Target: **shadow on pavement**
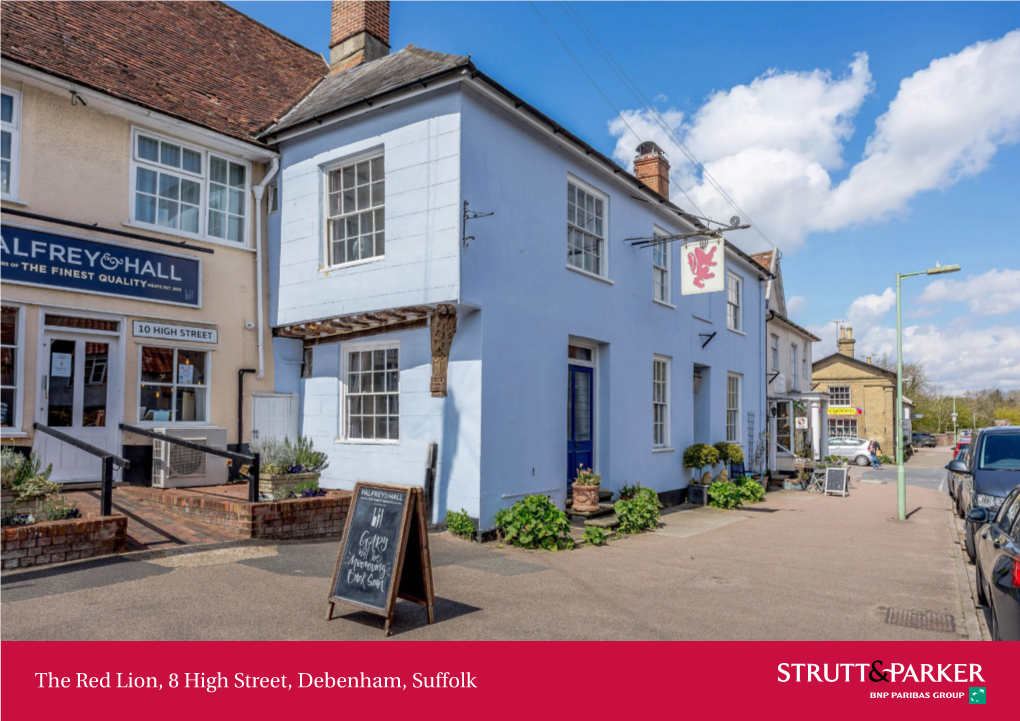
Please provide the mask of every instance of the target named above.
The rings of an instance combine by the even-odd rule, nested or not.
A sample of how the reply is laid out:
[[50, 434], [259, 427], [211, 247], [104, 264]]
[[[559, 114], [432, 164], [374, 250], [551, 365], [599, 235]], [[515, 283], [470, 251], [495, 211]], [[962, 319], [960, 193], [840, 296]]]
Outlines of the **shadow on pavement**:
[[[403, 602], [397, 604], [394, 620], [392, 626], [394, 636], [427, 626], [427, 614], [424, 608], [415, 603]], [[477, 607], [444, 598], [436, 597], [434, 611], [435, 625], [483, 610]], [[377, 628], [382, 634], [385, 624], [385, 617], [362, 611], [356, 611], [345, 615], [335, 615], [330, 623], [337, 621], [352, 621], [373, 628]], [[343, 605], [338, 605], [337, 610], [343, 609]]]

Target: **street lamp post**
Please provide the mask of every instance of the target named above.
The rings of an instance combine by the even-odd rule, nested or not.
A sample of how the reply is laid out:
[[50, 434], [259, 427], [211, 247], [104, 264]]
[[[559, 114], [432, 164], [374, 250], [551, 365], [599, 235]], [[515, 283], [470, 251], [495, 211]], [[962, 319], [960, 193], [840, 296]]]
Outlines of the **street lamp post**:
[[896, 412], [895, 431], [897, 435], [895, 443], [897, 471], [898, 511], [898, 520], [906, 520], [906, 491], [904, 461], [904, 449], [903, 426], [904, 421], [903, 394], [902, 341], [901, 288], [901, 279], [919, 275], [935, 275], [956, 272], [961, 269], [959, 265], [952, 265], [942, 266], [937, 263], [934, 267], [924, 271], [896, 274], [897, 369]]

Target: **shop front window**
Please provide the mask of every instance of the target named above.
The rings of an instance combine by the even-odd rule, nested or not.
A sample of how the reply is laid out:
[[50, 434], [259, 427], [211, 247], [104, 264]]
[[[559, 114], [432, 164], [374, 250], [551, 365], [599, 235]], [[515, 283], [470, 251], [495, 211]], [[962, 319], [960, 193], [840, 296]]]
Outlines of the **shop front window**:
[[19, 307], [4, 306], [0, 312], [0, 426], [6, 429], [20, 428], [20, 419], [17, 414], [20, 391], [19, 386], [20, 339], [19, 326]]
[[139, 395], [139, 421], [159, 423], [191, 423], [208, 422], [207, 411], [209, 397], [208, 352], [194, 350], [152, 346], [142, 346], [141, 351], [141, 377]]

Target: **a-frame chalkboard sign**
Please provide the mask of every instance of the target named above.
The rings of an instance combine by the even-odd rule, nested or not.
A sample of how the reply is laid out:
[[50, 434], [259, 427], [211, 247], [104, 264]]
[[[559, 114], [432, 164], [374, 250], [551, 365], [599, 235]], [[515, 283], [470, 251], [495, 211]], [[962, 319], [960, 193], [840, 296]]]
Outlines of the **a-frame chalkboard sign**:
[[386, 617], [385, 632], [390, 635], [398, 596], [426, 608], [429, 624], [434, 623], [434, 595], [431, 562], [422, 489], [415, 487], [359, 482], [355, 487], [332, 581], [327, 619], [331, 621], [336, 603], [343, 603]]
[[844, 497], [848, 496], [848, 469], [844, 468], [827, 468], [823, 490], [825, 495], [834, 494], [838, 494]]

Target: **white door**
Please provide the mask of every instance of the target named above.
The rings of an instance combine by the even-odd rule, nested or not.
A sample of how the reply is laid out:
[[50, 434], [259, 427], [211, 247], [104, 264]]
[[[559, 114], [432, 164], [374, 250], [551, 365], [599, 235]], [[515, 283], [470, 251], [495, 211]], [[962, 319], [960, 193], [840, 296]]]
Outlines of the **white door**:
[[292, 394], [259, 394], [253, 396], [253, 418], [252, 437], [253, 441], [272, 437], [282, 441], [286, 437], [292, 441], [296, 440], [298, 433], [296, 406], [297, 397]]
[[[37, 417], [40, 423], [106, 451], [120, 455], [120, 450], [115, 388], [119, 387], [120, 373], [117, 350], [118, 337], [96, 336], [46, 330], [41, 352], [39, 377], [41, 381], [39, 411]], [[35, 447], [44, 465], [53, 464], [51, 480], [61, 482], [102, 480], [101, 459], [45, 434], [36, 432]]]

